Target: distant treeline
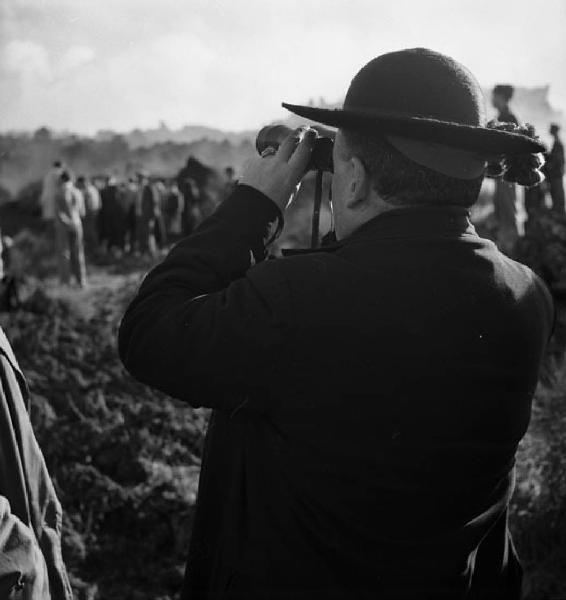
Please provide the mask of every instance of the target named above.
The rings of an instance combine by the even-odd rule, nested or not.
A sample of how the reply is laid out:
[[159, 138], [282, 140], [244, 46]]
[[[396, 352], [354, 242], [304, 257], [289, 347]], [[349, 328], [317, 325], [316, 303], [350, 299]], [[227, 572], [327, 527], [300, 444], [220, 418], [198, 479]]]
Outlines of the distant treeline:
[[208, 165], [221, 170], [230, 165], [238, 171], [244, 162], [254, 151], [252, 143], [248, 138], [234, 144], [227, 139], [222, 141], [202, 139], [188, 143], [163, 142], [144, 147], [132, 148], [123, 136], [117, 135], [104, 140], [71, 135], [54, 137], [47, 129], [41, 128], [32, 135], [0, 135], [0, 201], [16, 200], [20, 192], [30, 184], [41, 180], [54, 161], [61, 160], [77, 175], [112, 175], [122, 178], [132, 175], [141, 170], [160, 177], [174, 177], [190, 155]]
[[[227, 132], [214, 128], [193, 125], [174, 130], [161, 123], [158, 128], [142, 130], [138, 129], [118, 135], [111, 131], [100, 131], [93, 137], [82, 137], [75, 135], [55, 135], [45, 128], [38, 129], [35, 133], [10, 134], [0, 135], [0, 201], [7, 199], [16, 199], [23, 187], [40, 180], [54, 160], [64, 160], [76, 174], [95, 175], [109, 174], [122, 178], [142, 169], [161, 177], [173, 176], [191, 155], [217, 170], [233, 165], [237, 174], [243, 163], [254, 152], [253, 143], [255, 131]], [[557, 122], [566, 127], [563, 113], [552, 106], [549, 101], [549, 85], [530, 88], [517, 86], [512, 103], [513, 111], [521, 121], [534, 124], [543, 140], [548, 142], [548, 127], [551, 122]], [[291, 128], [305, 124], [305, 119], [290, 115], [283, 123]], [[491, 88], [484, 89], [489, 117], [494, 116], [489, 100]], [[329, 108], [342, 104], [328, 105], [319, 102]]]

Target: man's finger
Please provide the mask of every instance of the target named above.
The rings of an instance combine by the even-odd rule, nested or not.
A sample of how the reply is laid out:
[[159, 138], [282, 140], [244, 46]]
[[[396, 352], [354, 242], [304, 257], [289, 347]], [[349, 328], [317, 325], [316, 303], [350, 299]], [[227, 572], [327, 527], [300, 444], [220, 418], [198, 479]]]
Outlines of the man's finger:
[[305, 173], [309, 164], [317, 135], [316, 131], [312, 129], [308, 129], [305, 133], [301, 141], [288, 161], [288, 165], [297, 177], [302, 177]]
[[283, 161], [287, 162], [292, 155], [300, 141], [303, 128], [296, 129], [285, 138], [281, 144], [277, 153], [277, 157]]

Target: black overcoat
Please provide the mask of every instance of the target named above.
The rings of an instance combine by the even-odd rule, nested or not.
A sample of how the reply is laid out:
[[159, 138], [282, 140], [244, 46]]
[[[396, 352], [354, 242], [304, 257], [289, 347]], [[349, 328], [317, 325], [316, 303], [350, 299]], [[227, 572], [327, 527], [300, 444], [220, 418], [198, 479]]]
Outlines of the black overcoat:
[[507, 531], [507, 505], [513, 486], [515, 448], [527, 428], [540, 362], [553, 325], [553, 303], [543, 283], [527, 268], [501, 254], [493, 243], [477, 236], [463, 207], [400, 208], [372, 219], [346, 239], [327, 250], [263, 262], [265, 238], [280, 214], [274, 203], [254, 189], [239, 185], [233, 195], [189, 237], [174, 247], [165, 260], [148, 274], [120, 325], [119, 344], [122, 361], [135, 377], [184, 401], [214, 408], [207, 436], [196, 515], [185, 581], [184, 598], [412, 598], [517, 597], [521, 574]]

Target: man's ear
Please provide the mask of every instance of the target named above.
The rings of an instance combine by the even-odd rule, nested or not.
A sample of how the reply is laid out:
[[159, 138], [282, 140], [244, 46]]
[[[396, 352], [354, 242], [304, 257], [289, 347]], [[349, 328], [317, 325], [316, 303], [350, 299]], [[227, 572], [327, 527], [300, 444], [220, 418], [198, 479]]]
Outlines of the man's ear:
[[350, 175], [351, 175], [350, 179], [349, 186], [346, 192], [347, 197], [345, 203], [348, 208], [356, 208], [358, 205], [366, 200], [368, 194], [369, 176], [361, 160], [358, 157], [354, 156], [349, 159]]

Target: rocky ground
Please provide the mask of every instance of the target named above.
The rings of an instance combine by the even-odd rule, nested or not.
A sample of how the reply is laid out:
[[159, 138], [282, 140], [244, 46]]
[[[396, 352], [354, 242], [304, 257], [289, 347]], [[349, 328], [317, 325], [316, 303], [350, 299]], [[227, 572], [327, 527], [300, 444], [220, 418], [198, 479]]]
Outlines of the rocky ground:
[[0, 314], [0, 322], [12, 344], [31, 389], [31, 418], [64, 508], [64, 555], [71, 574], [76, 597], [82, 599], [167, 599], [173, 597], [181, 585], [184, 561], [193, 516], [207, 413], [179, 403], [136, 382], [125, 372], [117, 356], [116, 343], [117, 326], [125, 305], [136, 289], [145, 268], [131, 264], [123, 271], [102, 267], [91, 271], [89, 290], [61, 289], [53, 278], [29, 282], [24, 290], [25, 303], [20, 311]]
[[[19, 311], [0, 314], [0, 322], [11, 342], [30, 385], [32, 396], [31, 417], [64, 508], [64, 552], [77, 598], [95, 600], [167, 600], [174, 597], [181, 584], [183, 565], [192, 523], [207, 412], [181, 404], [134, 381], [123, 368], [116, 354], [116, 332], [122, 312], [150, 264], [135, 258], [90, 269], [90, 289], [60, 289], [47, 266], [39, 279], [29, 278], [24, 290], [24, 305]], [[526, 572], [525, 593], [529, 600], [566, 597], [566, 436], [566, 371], [564, 357], [565, 312], [562, 308], [560, 329], [546, 360], [545, 373], [534, 403], [532, 424], [520, 448], [517, 466], [517, 488], [512, 503], [511, 525]]]

